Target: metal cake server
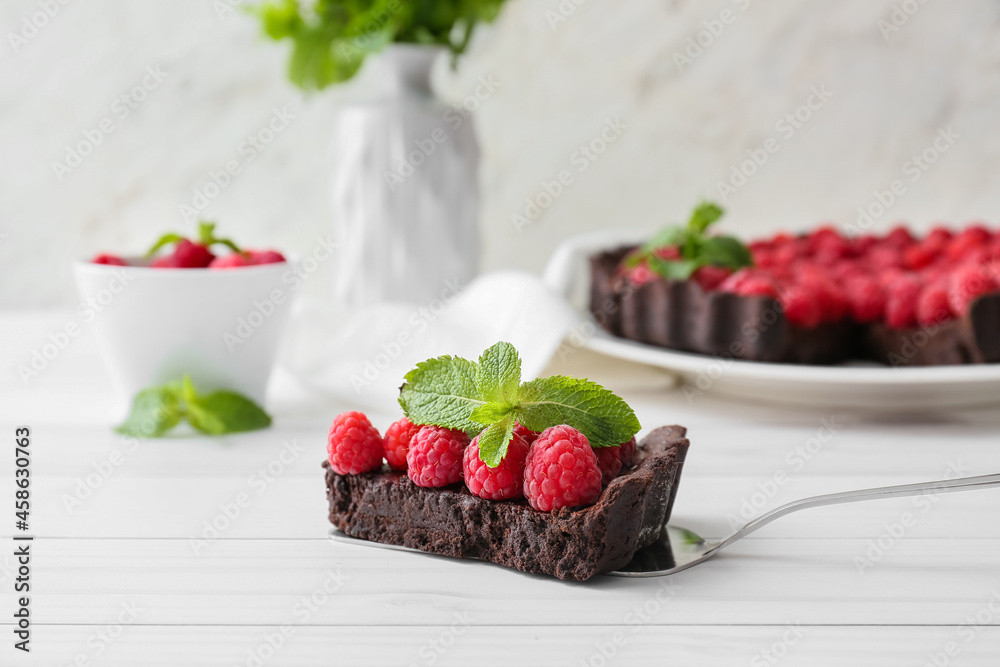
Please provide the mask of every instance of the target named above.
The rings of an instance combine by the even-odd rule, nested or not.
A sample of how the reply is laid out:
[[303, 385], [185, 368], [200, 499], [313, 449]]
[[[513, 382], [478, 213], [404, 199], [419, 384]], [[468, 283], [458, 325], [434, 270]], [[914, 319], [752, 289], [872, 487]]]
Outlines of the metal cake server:
[[985, 475], [930, 482], [858, 490], [817, 496], [794, 501], [777, 508], [755, 519], [721, 542], [707, 542], [688, 530], [668, 525], [664, 529], [659, 540], [638, 552], [629, 564], [620, 570], [607, 573], [611, 576], [632, 577], [654, 577], [670, 575], [690, 568], [711, 558], [727, 547], [772, 522], [791, 513], [812, 508], [870, 500], [1000, 487], [1000, 474]]

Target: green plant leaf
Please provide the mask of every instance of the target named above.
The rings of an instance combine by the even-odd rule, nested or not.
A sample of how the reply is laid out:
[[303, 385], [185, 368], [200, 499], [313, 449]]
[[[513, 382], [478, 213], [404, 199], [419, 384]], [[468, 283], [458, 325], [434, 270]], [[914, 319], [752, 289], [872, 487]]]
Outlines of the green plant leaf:
[[522, 384], [519, 406], [516, 416], [520, 423], [531, 430], [540, 431], [554, 425], [567, 424], [582, 432], [594, 447], [613, 446], [628, 441], [641, 427], [633, 411], [622, 399], [610, 391], [591, 381], [563, 376], [550, 376]]
[[499, 465], [506, 453], [509, 443], [513, 436], [514, 420], [513, 415], [509, 415], [503, 419], [491, 424], [478, 435], [479, 458], [492, 468]]
[[717, 236], [704, 239], [701, 245], [699, 259], [704, 265], [711, 265], [725, 267], [735, 270], [753, 264], [752, 256], [748, 248], [736, 238], [728, 236]]
[[699, 261], [687, 259], [675, 260], [666, 260], [652, 255], [649, 259], [649, 268], [666, 280], [687, 280], [701, 264]]
[[175, 233], [167, 233], [160, 237], [150, 248], [145, 255], [147, 257], [151, 257], [161, 248], [172, 243], [175, 243], [185, 238], [180, 235]]
[[647, 242], [643, 247], [644, 250], [651, 253], [660, 248], [667, 246], [675, 246], [679, 248], [684, 246], [689, 238], [690, 232], [687, 228], [678, 226], [669, 226], [662, 228], [657, 232]]
[[399, 403], [408, 418], [416, 424], [432, 424], [448, 428], [466, 430], [481, 429], [483, 425], [472, 420], [471, 415], [476, 408], [487, 403], [482, 399], [477, 386], [477, 364], [459, 357], [443, 356], [421, 362], [404, 377], [406, 381], [400, 389]]
[[702, 202], [693, 212], [688, 224], [688, 228], [693, 232], [697, 234], [702, 234], [715, 222], [723, 216], [724, 210], [716, 204], [709, 202]]
[[198, 430], [214, 435], [257, 430], [269, 427], [272, 422], [271, 417], [253, 401], [235, 392], [222, 390], [198, 397], [194, 402], [189, 402], [187, 408], [188, 421]]
[[120, 433], [134, 437], [149, 438], [159, 437], [178, 424], [183, 415], [178, 394], [175, 388], [169, 386], [149, 388], [139, 391], [134, 398], [130, 414], [124, 422], [115, 429]]
[[504, 405], [513, 405], [517, 402], [521, 375], [521, 360], [514, 346], [506, 342], [498, 342], [482, 353], [477, 366], [477, 378], [476, 382], [479, 394], [483, 400]]

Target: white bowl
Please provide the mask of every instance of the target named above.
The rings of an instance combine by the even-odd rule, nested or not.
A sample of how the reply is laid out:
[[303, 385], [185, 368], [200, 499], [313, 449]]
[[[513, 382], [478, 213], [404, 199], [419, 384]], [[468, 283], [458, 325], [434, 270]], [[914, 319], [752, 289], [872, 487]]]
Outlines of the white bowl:
[[[237, 391], [263, 405], [268, 381], [289, 314], [297, 280], [290, 262], [228, 269], [156, 269], [145, 266], [118, 267], [77, 260], [73, 268], [81, 303], [79, 314], [94, 332], [104, 361], [122, 403], [116, 408], [124, 413], [138, 390], [176, 380], [188, 374], [199, 391], [226, 389]], [[144, 261], [136, 258], [124, 258], [131, 263]]]

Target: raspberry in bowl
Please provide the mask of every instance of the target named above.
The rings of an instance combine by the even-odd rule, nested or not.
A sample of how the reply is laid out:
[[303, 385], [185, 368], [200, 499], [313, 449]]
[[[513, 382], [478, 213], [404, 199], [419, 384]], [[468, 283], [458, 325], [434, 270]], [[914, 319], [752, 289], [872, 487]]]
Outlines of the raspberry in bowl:
[[[103, 253], [72, 265], [81, 302], [78, 311], [84, 326], [93, 329], [102, 357], [121, 400], [115, 411], [124, 414], [133, 396], [144, 388], [166, 384], [188, 375], [199, 390], [226, 389], [236, 391], [261, 404], [291, 307], [295, 282], [290, 265], [276, 251], [267, 251], [266, 261], [250, 261], [261, 253], [241, 249], [230, 240], [215, 238], [213, 224], [202, 223], [196, 239], [174, 234], [164, 235], [144, 257]], [[227, 260], [233, 254], [247, 260]]]

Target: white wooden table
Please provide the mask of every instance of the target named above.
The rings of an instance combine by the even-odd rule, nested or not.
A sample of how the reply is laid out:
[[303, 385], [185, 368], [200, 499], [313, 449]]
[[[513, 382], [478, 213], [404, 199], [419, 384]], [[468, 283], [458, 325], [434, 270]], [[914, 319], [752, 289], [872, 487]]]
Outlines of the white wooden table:
[[[1000, 491], [981, 491], [811, 510], [777, 522], [706, 564], [667, 579], [632, 580], [604, 577], [582, 584], [531, 576], [494, 566], [331, 543], [321, 471], [326, 429], [334, 414], [354, 406], [307, 393], [280, 374], [272, 388], [273, 429], [217, 440], [183, 436], [132, 444], [108, 429], [108, 384], [86, 331], [25, 386], [15, 368], [68, 319], [65, 313], [4, 314], [0, 317], [0, 397], [0, 621], [4, 626], [0, 665], [433, 665], [510, 664], [621, 665], [647, 664], [854, 665], [1000, 665]], [[806, 495], [1000, 471], [1000, 412], [993, 410], [907, 415], [863, 414], [727, 403], [704, 395], [691, 404], [659, 372], [578, 352], [552, 365], [551, 371], [589, 376], [625, 396], [647, 428], [669, 422], [687, 425], [692, 443], [672, 521], [707, 537], [723, 536], [743, 510], [748, 516]], [[32, 427], [32, 653], [13, 650], [13, 432], [18, 424]], [[397, 415], [388, 407], [372, 419], [382, 429]]]

